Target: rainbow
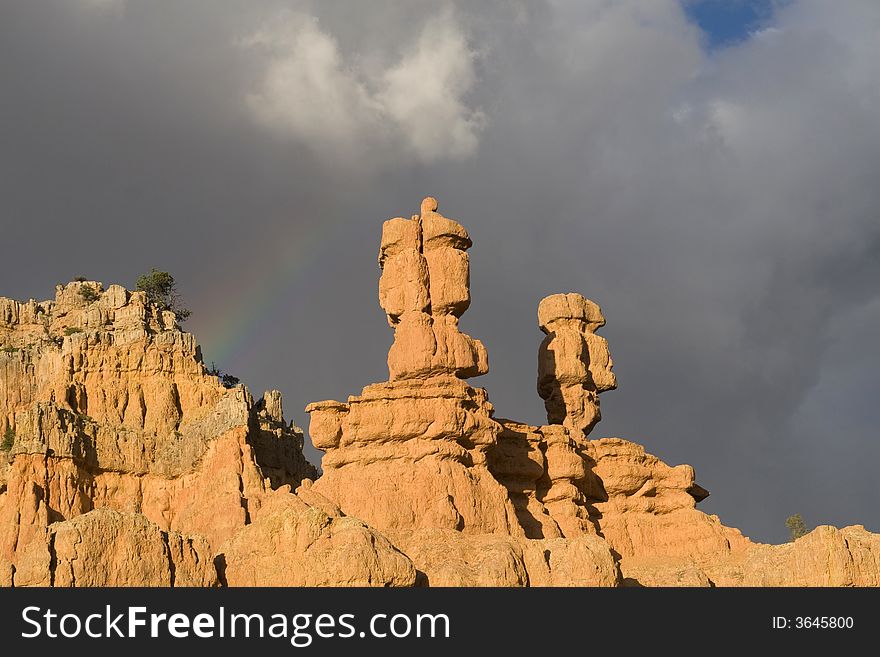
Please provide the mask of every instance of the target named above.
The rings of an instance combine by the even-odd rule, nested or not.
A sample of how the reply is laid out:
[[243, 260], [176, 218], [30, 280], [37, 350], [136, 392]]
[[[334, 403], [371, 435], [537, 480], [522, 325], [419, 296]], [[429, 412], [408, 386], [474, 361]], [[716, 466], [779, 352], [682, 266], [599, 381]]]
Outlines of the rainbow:
[[[202, 319], [197, 328], [192, 326], [186, 329], [195, 331], [205, 347], [204, 360], [209, 367], [213, 361], [221, 369], [232, 371], [240, 364], [254, 345], [259, 346], [261, 337], [269, 334], [273, 327], [277, 327], [281, 310], [299, 301], [298, 285], [313, 278], [305, 275], [319, 260], [326, 246], [344, 238], [340, 234], [345, 226], [343, 222], [328, 220], [312, 226], [307, 230], [293, 222], [288, 222], [292, 229], [274, 238], [276, 247], [267, 256], [268, 266], [244, 268], [235, 272], [235, 287], [231, 288], [227, 283], [211, 287], [199, 315]], [[236, 304], [230, 308], [230, 299]]]

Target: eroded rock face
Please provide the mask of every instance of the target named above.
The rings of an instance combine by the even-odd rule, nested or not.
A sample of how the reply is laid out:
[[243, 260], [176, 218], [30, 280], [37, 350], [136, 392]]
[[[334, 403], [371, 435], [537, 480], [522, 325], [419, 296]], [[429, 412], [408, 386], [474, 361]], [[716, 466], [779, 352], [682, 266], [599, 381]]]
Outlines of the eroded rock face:
[[458, 223], [439, 214], [434, 198], [424, 199], [419, 216], [390, 219], [383, 226], [379, 263], [382, 268], [378, 298], [396, 335], [388, 357], [389, 381], [369, 385], [346, 403], [327, 401], [310, 404], [306, 409], [311, 415], [310, 432], [316, 447], [327, 452], [322, 460], [323, 476], [315, 483], [315, 490], [338, 503], [346, 514], [356, 516], [379, 530], [430, 528], [455, 530], [469, 534], [523, 534], [505, 488], [488, 472], [486, 457], [503, 428], [494, 418], [485, 390], [472, 388], [462, 380], [489, 371], [485, 347], [458, 330], [458, 319], [470, 304], [468, 248], [472, 245], [466, 230]]
[[249, 522], [249, 517], [270, 489], [317, 475], [302, 455], [302, 432], [282, 420], [280, 394], [272, 390], [256, 404], [244, 386], [228, 388], [205, 369], [195, 337], [180, 330], [173, 314], [148, 304], [143, 294], [95, 282], [76, 282], [57, 288], [54, 301], [20, 303], [0, 297], [0, 435], [13, 438], [0, 455], [0, 557], [11, 566], [16, 584], [28, 569], [25, 562], [47, 552], [57, 524], [72, 520], [100, 508], [138, 514], [171, 537], [174, 532], [202, 537], [212, 550]]
[[419, 585], [436, 587], [473, 586], [517, 587], [530, 586], [574, 586], [613, 587], [619, 584], [619, 571], [611, 551], [602, 539], [594, 535], [584, 535], [572, 540], [562, 539], [531, 540], [498, 534], [468, 535], [450, 530], [422, 529], [411, 533], [391, 532], [392, 539], [412, 560], [419, 573]]
[[13, 583], [14, 569], [13, 565], [4, 559], [0, 558], [0, 587], [12, 587]]
[[614, 554], [605, 541], [596, 535], [587, 534], [576, 537], [535, 540], [522, 542], [526, 567], [529, 574], [529, 586], [576, 587], [611, 587], [620, 585], [620, 575]]
[[412, 560], [419, 574], [418, 585], [431, 587], [490, 586], [519, 587], [527, 586], [529, 580], [521, 547], [515, 538], [500, 534], [488, 534], [468, 535], [449, 529], [422, 529], [411, 533], [403, 532], [391, 532], [395, 542]]
[[820, 526], [792, 543], [780, 545], [759, 545], [748, 551], [745, 556], [730, 563], [713, 564], [707, 570], [709, 577], [722, 586], [880, 586], [880, 536], [868, 532], [861, 526], [853, 526], [840, 529], [828, 526]]
[[218, 581], [209, 545], [203, 537], [187, 537], [174, 532], [164, 532], [140, 514], [122, 513], [108, 509], [99, 509], [50, 526], [47, 543], [33, 543], [14, 571], [15, 586], [99, 587], [139, 586], [156, 587], [179, 586], [197, 587], [216, 586]]
[[261, 509], [255, 520], [223, 544], [218, 558], [225, 584], [232, 586], [413, 586], [416, 580], [416, 572], [410, 559], [394, 547], [389, 540], [356, 518], [345, 517], [327, 501], [322, 505], [309, 505], [298, 496], [280, 491]]
[[[472, 243], [463, 226], [438, 214], [435, 199], [424, 199], [420, 215], [385, 221], [381, 239], [379, 299], [396, 334], [389, 356], [389, 381], [370, 385], [346, 402], [324, 401], [309, 405], [314, 446], [326, 451], [323, 475], [313, 488], [390, 537], [414, 562], [422, 584], [434, 586], [615, 585], [717, 585], [756, 582], [772, 560], [793, 559], [785, 549], [769, 552], [695, 507], [709, 493], [697, 484], [691, 466], [670, 467], [634, 443], [616, 438], [589, 439], [589, 435], [601, 418], [599, 395], [617, 386], [607, 341], [596, 333], [606, 322], [598, 304], [576, 293], [550, 295], [538, 305], [538, 324], [546, 336], [538, 352], [538, 393], [545, 401], [548, 425], [534, 426], [495, 417], [485, 391], [469, 387], [462, 379], [487, 371], [483, 346], [458, 332], [457, 321], [470, 304], [467, 252]], [[859, 548], [851, 560], [871, 565], [874, 552]], [[818, 566], [805, 576], [812, 582], [820, 575]], [[817, 545], [805, 548], [810, 554], [826, 549]]]
[[420, 215], [415, 215], [410, 219], [392, 218], [383, 225], [379, 262], [382, 272], [379, 282], [379, 301], [395, 331], [394, 342], [388, 354], [389, 381], [449, 375], [467, 378], [484, 374], [488, 371], [487, 353], [482, 343], [460, 332], [457, 321], [470, 305], [468, 249], [472, 244], [467, 232], [459, 223], [438, 213], [436, 200], [430, 197], [423, 200]]
[[596, 334], [596, 330], [605, 325], [605, 319], [596, 303], [576, 293], [550, 295], [540, 302], [538, 310], [539, 327], [547, 336], [540, 345], [538, 357], [538, 393], [544, 399], [549, 424], [561, 424], [571, 430], [587, 435], [601, 418], [599, 394], [616, 388], [616, 378], [612, 371], [613, 364], [606, 339]]
[[699, 560], [706, 555], [742, 551], [752, 544], [737, 530], [726, 527], [716, 517], [707, 515], [696, 509], [696, 502], [709, 494], [695, 483], [693, 467], [686, 465], [671, 467], [646, 452], [640, 445], [617, 438], [605, 438], [585, 442], [583, 452], [593, 474], [585, 492], [596, 517], [599, 530], [612, 547], [622, 558], [636, 555], [647, 557], [662, 555], [691, 557]]
[[504, 428], [490, 454], [489, 467], [493, 475], [505, 485], [517, 512], [517, 516], [526, 536], [535, 539], [545, 538], [572, 537], [597, 533], [585, 493], [590, 472], [573, 435], [582, 436], [560, 425], [531, 426], [502, 419], [498, 420]]
[[707, 552], [688, 557], [664, 554], [623, 558], [620, 563], [624, 585], [639, 586], [722, 586], [781, 587], [846, 586], [869, 587], [880, 586], [880, 536], [866, 531], [863, 526], [853, 526], [840, 529], [828, 526], [821, 526], [793, 542], [780, 545], [747, 544], [744, 549], [714, 553]]
[[179, 329], [173, 314], [150, 305], [142, 294], [88, 280], [57, 287], [54, 300], [0, 303], [0, 586], [880, 586], [880, 537], [860, 527], [820, 527], [790, 545], [758, 545], [696, 507], [707, 495], [689, 465], [669, 466], [637, 444], [618, 438], [589, 438], [600, 418], [599, 395], [617, 386], [608, 344], [596, 331], [606, 322], [598, 305], [577, 293], [553, 294], [539, 303], [538, 391], [546, 406], [548, 423], [539, 427], [496, 417], [486, 390], [470, 386], [465, 379], [488, 372], [486, 348], [457, 328], [469, 304], [469, 235], [462, 225], [439, 214], [434, 198], [424, 199], [419, 215], [384, 222], [380, 248], [379, 301], [395, 334], [388, 356], [389, 380], [369, 385], [344, 402], [324, 401], [308, 405], [311, 439], [325, 453], [321, 478], [302, 455], [303, 431], [284, 420], [282, 394], [272, 389], [255, 401], [244, 386], [231, 386], [205, 369], [195, 338]]
[[338, 503], [345, 513], [362, 519], [378, 529], [444, 528], [471, 533], [519, 534], [518, 524], [506, 491], [492, 476], [486, 466], [486, 454], [502, 427], [491, 418], [492, 409], [483, 390], [472, 388], [458, 378], [448, 376], [375, 384], [366, 387], [360, 396], [350, 398], [346, 405], [325, 402], [309, 405], [316, 446], [327, 451], [321, 463], [325, 474], [315, 483], [315, 490]]

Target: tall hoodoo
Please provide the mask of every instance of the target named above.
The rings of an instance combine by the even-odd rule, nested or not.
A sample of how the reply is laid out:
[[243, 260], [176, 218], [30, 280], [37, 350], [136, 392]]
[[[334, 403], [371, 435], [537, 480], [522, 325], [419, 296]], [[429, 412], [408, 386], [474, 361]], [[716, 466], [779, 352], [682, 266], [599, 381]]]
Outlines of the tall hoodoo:
[[457, 222], [438, 213], [436, 199], [428, 197], [421, 202], [421, 215], [414, 215], [412, 219], [394, 218], [384, 222], [378, 261], [383, 271], [379, 281], [379, 301], [395, 331], [394, 342], [388, 354], [389, 377], [391, 381], [449, 375], [466, 378], [488, 373], [488, 354], [481, 342], [458, 331], [458, 320], [470, 304], [468, 248], [473, 244], [466, 230]]
[[360, 396], [350, 397], [347, 403], [328, 401], [312, 403], [305, 409], [311, 414], [310, 433], [316, 447], [327, 451], [322, 461], [324, 473], [314, 488], [339, 503], [342, 510], [384, 530], [444, 529], [475, 533], [522, 534], [506, 491], [486, 468], [486, 455], [503, 429], [492, 417], [493, 410], [485, 390], [472, 388], [462, 380], [488, 372], [488, 356], [482, 343], [458, 331], [458, 320], [470, 304], [468, 249], [473, 243], [462, 225], [437, 213], [437, 201], [429, 197], [422, 201], [420, 214], [408, 219], [394, 218], [384, 222], [378, 260], [382, 270], [379, 282], [379, 301], [396, 333], [388, 355], [389, 381], [366, 386]]
[[561, 424], [570, 429], [587, 435], [601, 418], [598, 394], [618, 387], [607, 341], [595, 332], [606, 323], [598, 304], [576, 293], [550, 295], [541, 301], [538, 308], [539, 327], [547, 335], [539, 347], [538, 362], [538, 393], [544, 399], [549, 424]]

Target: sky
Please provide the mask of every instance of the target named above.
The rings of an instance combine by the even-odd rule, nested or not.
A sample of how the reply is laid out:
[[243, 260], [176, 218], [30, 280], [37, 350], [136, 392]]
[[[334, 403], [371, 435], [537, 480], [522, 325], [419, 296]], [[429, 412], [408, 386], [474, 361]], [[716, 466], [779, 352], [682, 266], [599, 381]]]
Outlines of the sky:
[[490, 374], [470, 382], [487, 388], [499, 416], [539, 424], [546, 419], [536, 391], [537, 303], [550, 293], [577, 291], [601, 304], [620, 388], [602, 396], [603, 420], [591, 435], [633, 439], [670, 464], [691, 463], [711, 496], [699, 506], [758, 541], [786, 540], [785, 517], [800, 512], [808, 526], [861, 524], [880, 532], [877, 486], [880, 292], [880, 6], [875, 0], [657, 0], [350, 2], [71, 0], [39, 3], [20, 0], [0, 4], [0, 294], [21, 300], [51, 298], [55, 284], [80, 276], [129, 286], [151, 266], [171, 271], [193, 315], [185, 325], [201, 342], [206, 362], [240, 377], [257, 396], [270, 387], [283, 391], [286, 416], [307, 428], [306, 403], [346, 397], [387, 376], [386, 354], [392, 335], [377, 301], [377, 252], [382, 221], [415, 213], [423, 196], [437, 196], [441, 212], [464, 223], [471, 235], [472, 303], [460, 326], [489, 349]]
[[783, 5], [784, 0], [685, 0], [684, 7], [687, 18], [697, 24], [703, 32], [704, 44], [707, 49], [712, 50], [737, 44], [748, 39], [752, 33], [770, 25], [774, 9]]

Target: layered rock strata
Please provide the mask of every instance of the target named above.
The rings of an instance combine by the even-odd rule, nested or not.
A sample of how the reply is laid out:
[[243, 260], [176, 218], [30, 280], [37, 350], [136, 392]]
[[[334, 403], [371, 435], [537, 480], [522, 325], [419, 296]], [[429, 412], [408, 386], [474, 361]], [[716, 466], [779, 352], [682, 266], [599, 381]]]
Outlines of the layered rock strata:
[[468, 251], [472, 243], [466, 230], [457, 222], [439, 214], [437, 201], [430, 197], [423, 200], [420, 215], [413, 215], [411, 219], [393, 218], [384, 223], [378, 260], [382, 271], [379, 281], [379, 302], [394, 330], [394, 341], [388, 355], [389, 380], [424, 379], [435, 376], [453, 375], [463, 379], [488, 373], [487, 351], [482, 343], [458, 331], [458, 320], [470, 305], [469, 273], [470, 269]]
[[395, 334], [388, 356], [389, 380], [371, 384], [344, 402], [325, 401], [309, 404], [311, 440], [324, 453], [322, 477], [303, 457], [303, 432], [284, 419], [282, 395], [271, 390], [255, 401], [246, 388], [205, 369], [195, 337], [181, 330], [174, 315], [150, 303], [145, 294], [86, 280], [58, 286], [53, 300], [22, 303], [0, 297], [0, 586], [27, 586], [863, 586], [880, 586], [880, 537], [860, 527], [820, 527], [789, 545], [759, 545], [696, 507], [709, 493], [697, 484], [690, 465], [669, 466], [632, 441], [590, 437], [601, 417], [599, 396], [617, 385], [607, 341], [596, 332], [606, 323], [599, 305], [577, 293], [549, 295], [538, 306], [538, 325], [545, 336], [538, 349], [537, 388], [547, 413], [547, 424], [535, 425], [495, 417], [486, 389], [469, 386], [467, 379], [489, 371], [485, 346], [459, 330], [459, 321], [470, 304], [468, 232], [457, 222], [439, 214], [436, 199], [426, 197], [417, 216], [385, 221], [379, 252], [379, 301]]
[[384, 223], [379, 254], [379, 300], [394, 331], [394, 341], [388, 355], [389, 381], [366, 386], [360, 395], [350, 397], [346, 403], [327, 401], [310, 404], [305, 410], [311, 414], [310, 432], [314, 446], [327, 452], [322, 461], [323, 475], [315, 484], [315, 489], [338, 503], [342, 510], [381, 530], [437, 528], [472, 534], [522, 534], [506, 490], [488, 471], [487, 454], [503, 427], [492, 418], [493, 410], [484, 389], [472, 388], [463, 379], [488, 372], [487, 352], [481, 343], [458, 331], [458, 320], [470, 304], [468, 254], [471, 241], [464, 226], [437, 213], [437, 200], [428, 197], [421, 203], [421, 214], [408, 219], [394, 218]]
[[[469, 304], [467, 250], [472, 244], [464, 227], [439, 215], [435, 198], [424, 199], [420, 215], [386, 221], [381, 239], [379, 299], [396, 334], [389, 356], [389, 381], [371, 385], [345, 402], [325, 401], [309, 405], [311, 439], [324, 451], [324, 474], [314, 488], [339, 504], [344, 513], [358, 516], [385, 533], [415, 564], [422, 585], [739, 585], [765, 581], [775, 583], [868, 582], [877, 553], [873, 535], [849, 527], [838, 535], [861, 537], [853, 546], [829, 534], [789, 546], [760, 546], [695, 507], [709, 493], [697, 484], [691, 466], [668, 466], [636, 444], [619, 438], [589, 438], [601, 416], [599, 395], [618, 386], [607, 341], [596, 332], [606, 323], [599, 305], [577, 293], [550, 295], [538, 305], [538, 325], [546, 335], [538, 350], [538, 391], [547, 411], [547, 425], [535, 426], [495, 417], [485, 390], [471, 388], [462, 379], [488, 371], [483, 345], [458, 332], [457, 321]], [[764, 572], [773, 564], [805, 561], [814, 565], [804, 576]], [[828, 542], [835, 544], [833, 563], [824, 557]]]
[[576, 433], [581, 430], [586, 436], [601, 418], [599, 394], [615, 389], [617, 385], [607, 341], [595, 332], [606, 323], [599, 305], [579, 294], [552, 294], [541, 301], [538, 308], [539, 327], [547, 335], [539, 347], [538, 362], [538, 393], [544, 399], [549, 424], [559, 424]]
[[[0, 580], [9, 585], [215, 585], [223, 582], [221, 546], [257, 520], [264, 500], [299, 511], [312, 506], [289, 490], [317, 476], [302, 454], [303, 432], [283, 419], [281, 394], [270, 390], [256, 403], [244, 386], [227, 387], [205, 368], [195, 337], [180, 330], [173, 314], [148, 303], [145, 294], [85, 280], [56, 288], [55, 300], [21, 303], [0, 297], [0, 436], [5, 437], [0, 457]], [[326, 554], [349, 554], [344, 539], [335, 538]], [[365, 549], [369, 554], [400, 554], [385, 545]], [[340, 581], [361, 581], [364, 567], [358, 573], [336, 574]], [[325, 516], [334, 518], [333, 504], [311, 495], [311, 501], [332, 506]], [[233, 567], [235, 581], [249, 581]]]

